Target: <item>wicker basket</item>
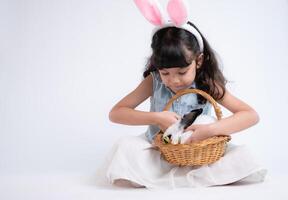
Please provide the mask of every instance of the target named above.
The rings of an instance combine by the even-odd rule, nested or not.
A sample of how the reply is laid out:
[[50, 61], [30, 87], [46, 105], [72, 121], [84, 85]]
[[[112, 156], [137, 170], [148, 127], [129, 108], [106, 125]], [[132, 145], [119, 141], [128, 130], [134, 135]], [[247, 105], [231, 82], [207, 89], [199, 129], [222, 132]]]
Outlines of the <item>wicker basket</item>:
[[[154, 140], [154, 144], [160, 151], [164, 157], [169, 163], [181, 166], [193, 166], [209, 164], [213, 163], [218, 160], [222, 157], [225, 151], [227, 142], [232, 138], [226, 135], [221, 135], [212, 137], [201, 141], [188, 144], [165, 144], [162, 139], [163, 134], [162, 130], [158, 132]], [[208, 100], [214, 108], [217, 119], [220, 120], [222, 116], [221, 110], [217, 103], [210, 95], [203, 91], [198, 89], [187, 89], [179, 91], [176, 95], [171, 98], [165, 107], [164, 110], [168, 111], [172, 105], [174, 101], [183, 95], [190, 93], [194, 93], [199, 94]]]

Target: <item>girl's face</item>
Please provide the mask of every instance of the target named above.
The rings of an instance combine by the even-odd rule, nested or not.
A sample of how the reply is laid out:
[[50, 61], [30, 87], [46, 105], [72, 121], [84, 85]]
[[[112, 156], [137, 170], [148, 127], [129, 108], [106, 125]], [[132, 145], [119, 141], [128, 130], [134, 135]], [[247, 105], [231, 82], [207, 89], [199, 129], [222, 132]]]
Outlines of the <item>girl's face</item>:
[[160, 70], [159, 69], [159, 73], [163, 83], [164, 83], [166, 87], [170, 88], [173, 92], [177, 93], [179, 90], [189, 88], [193, 82], [195, 78], [196, 74], [196, 68], [197, 66], [195, 60], [193, 60], [191, 64], [188, 66], [184, 68], [177, 67], [173, 68], [164, 68]]

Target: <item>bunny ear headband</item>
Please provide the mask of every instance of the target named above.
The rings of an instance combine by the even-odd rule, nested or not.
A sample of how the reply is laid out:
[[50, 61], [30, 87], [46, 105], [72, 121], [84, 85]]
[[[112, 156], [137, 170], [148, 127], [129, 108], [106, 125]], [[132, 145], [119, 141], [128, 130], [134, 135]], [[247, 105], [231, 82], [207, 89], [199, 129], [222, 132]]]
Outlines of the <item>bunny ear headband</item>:
[[187, 23], [188, 21], [188, 10], [186, 4], [183, 0], [171, 0], [168, 2], [167, 9], [168, 14], [171, 20], [167, 20], [164, 18], [163, 11], [157, 0], [134, 0], [135, 3], [144, 17], [151, 23], [156, 26], [156, 30], [155, 28], [153, 32], [155, 32], [160, 29], [166, 27], [176, 27], [184, 29], [192, 33], [196, 38], [198, 42], [200, 49], [201, 52], [203, 52], [204, 47], [202, 38], [199, 32], [192, 26]]

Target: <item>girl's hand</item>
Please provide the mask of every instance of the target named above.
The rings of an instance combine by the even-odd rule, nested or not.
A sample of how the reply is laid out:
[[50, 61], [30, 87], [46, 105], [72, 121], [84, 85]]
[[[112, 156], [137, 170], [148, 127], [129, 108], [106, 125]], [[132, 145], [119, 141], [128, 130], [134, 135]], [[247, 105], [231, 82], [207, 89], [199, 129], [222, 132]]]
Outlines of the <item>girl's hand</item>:
[[193, 133], [186, 142], [186, 144], [189, 143], [204, 140], [210, 137], [214, 136], [214, 135], [212, 131], [211, 124], [197, 124], [193, 125], [192, 125], [186, 128], [185, 132], [190, 130], [194, 132]]
[[177, 120], [181, 118], [178, 114], [173, 112], [167, 111], [161, 111], [163, 112], [158, 112], [157, 115], [157, 120], [156, 118], [157, 124], [162, 131], [165, 131], [170, 125], [174, 124]]

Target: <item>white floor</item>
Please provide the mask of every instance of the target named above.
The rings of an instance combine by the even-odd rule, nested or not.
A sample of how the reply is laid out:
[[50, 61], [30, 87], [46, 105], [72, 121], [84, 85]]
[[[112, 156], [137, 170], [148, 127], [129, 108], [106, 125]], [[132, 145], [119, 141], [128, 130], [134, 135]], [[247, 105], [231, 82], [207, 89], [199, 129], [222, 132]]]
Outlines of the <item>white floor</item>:
[[165, 200], [170, 199], [177, 199], [181, 198], [194, 200], [199, 199], [204, 200], [208, 199], [219, 200], [227, 199], [232, 200], [239, 200], [256, 198], [260, 200], [272, 199], [279, 200], [288, 200], [288, 189], [286, 183], [288, 176], [273, 175], [269, 174], [264, 183], [250, 184], [244, 184], [221, 186], [205, 188], [187, 188], [171, 190], [156, 190], [121, 188], [113, 186], [101, 188], [95, 185], [95, 177], [91, 175], [91, 176], [76, 175], [68, 174], [64, 175], [48, 174], [37, 175], [2, 175], [0, 178], [0, 200], [47, 200], [57, 200], [55, 199], [63, 200], [67, 199], [72, 200], [105, 199], [129, 200], [140, 199], [161, 199]]

